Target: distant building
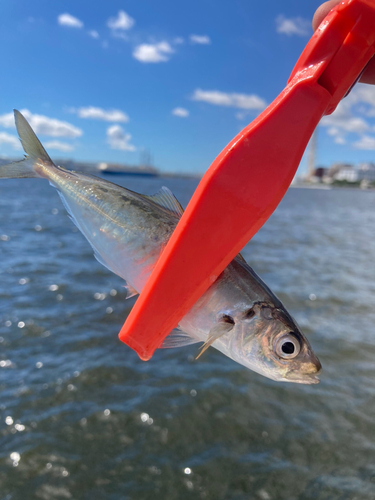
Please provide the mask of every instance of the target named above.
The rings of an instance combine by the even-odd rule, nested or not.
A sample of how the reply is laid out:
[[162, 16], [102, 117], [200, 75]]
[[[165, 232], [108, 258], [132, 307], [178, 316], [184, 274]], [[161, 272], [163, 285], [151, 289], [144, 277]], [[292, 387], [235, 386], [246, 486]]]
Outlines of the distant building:
[[327, 169], [324, 167], [317, 167], [314, 171], [313, 176], [321, 182], [322, 182], [323, 177], [326, 175]]
[[343, 168], [349, 167], [353, 167], [352, 166], [351, 164], [337, 163], [333, 163], [327, 172], [327, 176], [332, 178], [333, 179], [336, 174]]
[[329, 170], [328, 175], [334, 180], [341, 181], [354, 182], [358, 181], [358, 171], [353, 165], [349, 164], [333, 164]]
[[371, 182], [375, 182], [375, 164], [373, 163], [362, 163], [358, 165], [358, 180], [363, 181], [363, 180]]

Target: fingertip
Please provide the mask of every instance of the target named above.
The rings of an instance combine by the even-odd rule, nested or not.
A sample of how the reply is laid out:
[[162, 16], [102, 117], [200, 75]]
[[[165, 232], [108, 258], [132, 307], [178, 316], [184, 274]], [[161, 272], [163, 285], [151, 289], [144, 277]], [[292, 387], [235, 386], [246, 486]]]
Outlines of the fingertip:
[[330, 11], [333, 8], [340, 3], [340, 0], [330, 0], [319, 6], [313, 17], [312, 26], [314, 31], [317, 29], [320, 24]]
[[373, 57], [369, 62], [366, 67], [360, 79], [361, 84], [362, 83], [371, 84], [375, 84], [375, 58]]
[[[329, 0], [318, 7], [313, 17], [312, 24], [313, 30], [315, 31], [324, 19], [333, 8], [340, 3], [341, 0]], [[375, 56], [368, 64], [363, 73], [360, 79], [360, 83], [375, 84]]]

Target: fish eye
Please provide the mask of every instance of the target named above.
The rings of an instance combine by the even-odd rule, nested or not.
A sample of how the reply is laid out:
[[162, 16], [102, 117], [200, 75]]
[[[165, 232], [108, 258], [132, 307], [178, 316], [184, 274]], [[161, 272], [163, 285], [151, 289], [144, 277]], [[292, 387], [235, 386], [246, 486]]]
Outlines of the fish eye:
[[284, 359], [292, 359], [299, 354], [301, 348], [299, 340], [291, 333], [284, 335], [277, 339], [275, 348], [276, 354], [280, 357]]

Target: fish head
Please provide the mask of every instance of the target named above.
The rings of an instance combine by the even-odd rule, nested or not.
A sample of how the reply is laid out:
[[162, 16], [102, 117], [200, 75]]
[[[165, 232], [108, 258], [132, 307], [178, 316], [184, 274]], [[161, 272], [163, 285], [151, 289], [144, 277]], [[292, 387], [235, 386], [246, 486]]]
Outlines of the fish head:
[[233, 317], [234, 327], [232, 331], [230, 348], [232, 357], [238, 362], [252, 370], [257, 372], [273, 380], [307, 384], [314, 384], [319, 382], [317, 375], [321, 369], [321, 365], [305, 336], [301, 332], [297, 324], [280, 303], [276, 305], [272, 303], [258, 302], [246, 311], [237, 312]]
[[253, 270], [241, 257], [236, 257], [217, 280], [197, 302], [180, 323], [181, 330], [191, 333], [191, 337], [206, 341], [201, 349], [202, 353], [211, 345], [245, 367], [273, 380], [309, 384], [315, 384], [319, 382], [317, 375], [321, 371], [321, 366], [308, 341], [282, 303]]

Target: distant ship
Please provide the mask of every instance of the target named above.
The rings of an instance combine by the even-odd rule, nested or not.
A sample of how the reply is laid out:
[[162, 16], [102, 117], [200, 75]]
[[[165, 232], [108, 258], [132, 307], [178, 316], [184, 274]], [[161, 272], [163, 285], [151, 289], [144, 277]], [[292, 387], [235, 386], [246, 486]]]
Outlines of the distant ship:
[[151, 166], [142, 166], [144, 165], [136, 166], [131, 166], [116, 164], [100, 163], [98, 166], [99, 170], [102, 174], [109, 175], [125, 175], [140, 176], [155, 177], [159, 175], [159, 173], [157, 169]]

